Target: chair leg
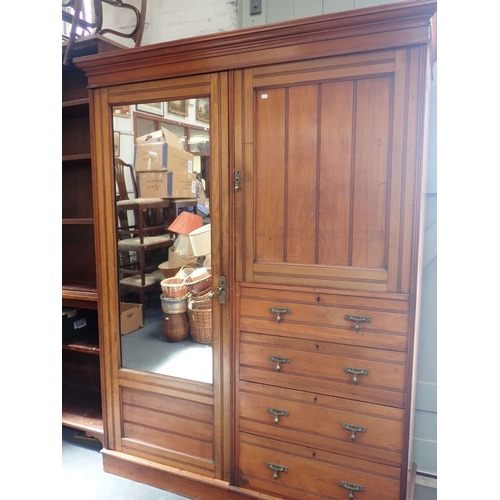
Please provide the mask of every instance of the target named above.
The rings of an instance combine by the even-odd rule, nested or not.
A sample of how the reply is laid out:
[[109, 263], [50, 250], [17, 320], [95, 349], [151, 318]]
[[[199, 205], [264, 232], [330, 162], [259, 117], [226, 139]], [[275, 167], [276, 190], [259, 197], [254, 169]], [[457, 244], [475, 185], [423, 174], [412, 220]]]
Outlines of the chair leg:
[[71, 60], [71, 56], [76, 37], [76, 32], [79, 25], [78, 22], [81, 10], [81, 0], [75, 0], [73, 8], [74, 8], [74, 13], [72, 21], [71, 30], [63, 60], [63, 65], [68, 65]]

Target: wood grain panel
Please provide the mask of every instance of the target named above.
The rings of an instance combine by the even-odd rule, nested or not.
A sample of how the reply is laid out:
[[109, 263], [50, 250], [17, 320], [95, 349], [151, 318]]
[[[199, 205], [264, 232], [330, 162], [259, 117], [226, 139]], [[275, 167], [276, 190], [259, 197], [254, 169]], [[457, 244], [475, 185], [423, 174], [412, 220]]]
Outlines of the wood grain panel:
[[123, 403], [132, 406], [139, 406], [149, 408], [155, 411], [171, 413], [179, 416], [183, 418], [193, 418], [199, 421], [209, 423], [213, 422], [213, 414], [211, 405], [179, 398], [162, 394], [124, 388], [122, 392], [122, 397]]
[[291, 87], [288, 92], [287, 151], [286, 186], [286, 250], [285, 261], [297, 263], [316, 263], [317, 205], [317, 155], [318, 133], [318, 87], [314, 85], [302, 87]]
[[209, 406], [213, 406], [214, 392], [213, 385], [200, 382], [183, 379], [167, 378], [163, 375], [150, 372], [144, 372], [127, 369], [120, 369], [119, 374], [119, 383], [121, 387], [127, 388], [145, 393], [154, 393], [162, 396], [166, 396], [200, 403]]
[[154, 444], [155, 446], [205, 459], [213, 459], [213, 406], [154, 393], [122, 388], [123, 437], [146, 443]]
[[406, 158], [403, 174], [403, 196], [402, 205], [404, 209], [403, 222], [400, 233], [402, 237], [401, 243], [403, 250], [401, 258], [401, 272], [400, 291], [404, 293], [414, 292], [416, 284], [416, 274], [410, 271], [416, 268], [416, 257], [420, 248], [414, 244], [418, 239], [418, 233], [420, 226], [420, 222], [425, 205], [425, 200], [422, 195], [425, 191], [425, 185], [422, 185], [422, 168], [427, 160], [422, 153], [422, 143], [423, 139], [421, 135], [422, 125], [424, 120], [423, 105], [425, 89], [420, 80], [421, 73], [426, 61], [420, 48], [415, 47], [408, 51], [408, 70], [406, 83], [407, 101], [407, 112], [409, 116], [416, 117], [412, 122], [408, 122], [406, 126], [405, 148]]
[[136, 102], [144, 102], [144, 99], [150, 99], [150, 102], [166, 101], [176, 99], [189, 99], [198, 96], [205, 97], [211, 93], [210, 82], [211, 76], [208, 74], [191, 77], [177, 78], [171, 78], [167, 81], [151, 81], [138, 84], [133, 83], [116, 87], [109, 88], [109, 101], [113, 104]]
[[[394, 274], [400, 271], [395, 261], [400, 257], [392, 250], [397, 246], [394, 234], [389, 234], [390, 215], [399, 214], [398, 203], [391, 202], [391, 192], [399, 193], [400, 186], [391, 186], [393, 144], [389, 139], [392, 132], [394, 52], [382, 52], [363, 62], [356, 74], [346, 58], [343, 65], [336, 61], [322, 60], [323, 65], [312, 80], [306, 77], [310, 63], [274, 66], [262, 74], [246, 72], [245, 77], [252, 80], [253, 106], [245, 102], [245, 134], [251, 137], [250, 131], [255, 132], [254, 157], [246, 154], [244, 189], [253, 189], [255, 207], [253, 220], [246, 210], [246, 242], [240, 243], [247, 272], [245, 280], [271, 284], [293, 284], [295, 278], [310, 286], [315, 284], [316, 277], [328, 287], [358, 290], [388, 291], [388, 267]], [[354, 269], [359, 275], [341, 276], [342, 269]], [[244, 93], [248, 93], [250, 84], [247, 80]], [[248, 252], [253, 242], [254, 253]], [[267, 83], [268, 89], [258, 86]]]
[[255, 121], [256, 133], [256, 156], [255, 160], [256, 182], [259, 186], [255, 194], [255, 226], [256, 244], [255, 255], [257, 260], [271, 262], [282, 262], [284, 257], [284, 239], [285, 235], [284, 216], [285, 156], [286, 152], [286, 132], [284, 127], [286, 110], [286, 89], [271, 89], [264, 92], [257, 92], [255, 105], [256, 109]]
[[352, 229], [352, 265], [356, 267], [379, 268], [386, 268], [387, 220], [388, 172], [388, 161], [391, 103], [391, 78], [386, 78], [358, 80], [356, 90], [355, 145], [354, 199]]
[[[243, 98], [244, 92], [244, 76], [243, 72], [236, 71], [233, 75], [230, 85], [230, 91], [234, 97], [230, 104], [230, 114], [233, 118], [234, 122], [234, 126], [229, 129], [230, 139], [233, 146], [230, 152], [234, 166], [231, 176], [234, 188], [236, 173], [237, 169], [242, 176], [241, 170], [245, 160], [245, 129], [244, 125], [245, 107], [245, 103]], [[234, 252], [240, 257], [235, 264], [235, 279], [242, 282], [244, 274], [244, 265], [246, 262], [246, 247], [245, 242], [247, 238], [243, 231], [234, 231], [233, 237]], [[234, 197], [234, 221], [235, 227], [246, 228], [245, 217], [245, 191]]]
[[[214, 283], [219, 283], [220, 275], [231, 276], [230, 267], [230, 260], [232, 237], [231, 229], [234, 225], [231, 193], [233, 186], [230, 179], [229, 160], [230, 149], [229, 144], [229, 81], [227, 73], [219, 73], [211, 76], [211, 115], [213, 119], [210, 132], [212, 143], [211, 153], [212, 161], [219, 166], [211, 171], [211, 181], [214, 188], [214, 197], [210, 215], [212, 223], [212, 274]], [[231, 378], [231, 361], [226, 354], [231, 351], [232, 344], [231, 311], [229, 307], [220, 306], [218, 299], [212, 302], [213, 315], [212, 320], [215, 327], [213, 333], [213, 396], [213, 437], [215, 472], [217, 478], [229, 481], [231, 476], [230, 462], [224, 458], [231, 455], [230, 441], [231, 429], [224, 424], [231, 420], [231, 394], [230, 385], [222, 382]]]
[[241, 285], [241, 297], [267, 298], [286, 297], [290, 300], [295, 301], [300, 301], [330, 305], [374, 308], [389, 312], [408, 312], [410, 296], [402, 294], [391, 294], [385, 293], [376, 295], [364, 292], [348, 291], [333, 291], [316, 287], [312, 290], [302, 286], [289, 287], [287, 286], [277, 286], [271, 289], [258, 284], [245, 283]]
[[391, 164], [391, 186], [390, 203], [389, 226], [388, 230], [390, 235], [388, 247], [388, 291], [400, 291], [400, 283], [402, 276], [401, 260], [402, 244], [401, 226], [404, 215], [402, 208], [402, 187], [406, 160], [405, 141], [405, 124], [408, 119], [406, 109], [407, 94], [406, 89], [407, 71], [406, 50], [397, 50], [396, 55], [396, 68], [394, 74], [394, 98]]
[[256, 180], [254, 165], [256, 154], [254, 145], [255, 141], [255, 131], [253, 126], [254, 114], [254, 102], [255, 98], [252, 83], [251, 70], [249, 69], [244, 72], [243, 88], [244, 114], [244, 161], [242, 173], [242, 194], [244, 198], [243, 206], [244, 222], [242, 229], [244, 235], [244, 239], [243, 243], [245, 259], [244, 264], [245, 275], [247, 281], [253, 281], [253, 263], [255, 259], [255, 251], [256, 247], [254, 218], [256, 211], [257, 198], [254, 193], [254, 188]]
[[132, 439], [125, 438], [122, 442], [122, 452], [127, 454], [129, 459], [141, 461], [147, 461], [148, 463], [155, 462], [155, 468], [161, 467], [160, 463], [167, 467], [171, 467], [178, 471], [182, 471], [188, 475], [199, 474], [211, 478], [215, 478], [215, 462], [211, 459], [206, 459], [169, 449], [161, 448], [152, 444], [146, 443]]
[[272, 81], [275, 85], [277, 77], [280, 84], [291, 83], [297, 83], [297, 77], [304, 78], [320, 80], [330, 79], [338, 74], [342, 78], [347, 77], [351, 78], [363, 75], [375, 75], [383, 73], [392, 72], [394, 67], [395, 49], [372, 51], [364, 53], [356, 53], [324, 58], [315, 58], [311, 60], [302, 60], [298, 62], [291, 62], [278, 65], [267, 65], [253, 68], [253, 73], [256, 85], [261, 87], [267, 85]]
[[322, 85], [321, 108], [321, 160], [320, 183], [318, 264], [333, 266], [349, 266], [350, 243], [351, 193], [352, 151], [352, 130], [353, 82], [349, 81]]
[[261, 263], [257, 262], [253, 264], [255, 281], [257, 282], [278, 285], [324, 287], [333, 289], [356, 290], [379, 292], [387, 291], [387, 270], [379, 270], [348, 267], [340, 267], [287, 263]]
[[[166, 432], [160, 429], [148, 427], [141, 421], [135, 422], [124, 421], [123, 427], [124, 439], [131, 439], [168, 450], [172, 450], [183, 454], [206, 459], [213, 459], [213, 445], [211, 441], [201, 440], [194, 437], [189, 434], [189, 428], [184, 428], [176, 432]], [[123, 409], [124, 417], [128, 416], [125, 407]]]
[[322, 68], [318, 67], [314, 68], [316, 62], [303, 64], [275, 65], [276, 69], [263, 76], [260, 73], [255, 83], [260, 87], [267, 85], [278, 85], [283, 86], [307, 83], [311, 84], [336, 79], [343, 80], [358, 78], [364, 78], [368, 75], [373, 76], [378, 76], [385, 75], [393, 71], [394, 65], [392, 58], [390, 57], [386, 60], [365, 62], [358, 66], [353, 62], [357, 58], [339, 60], [332, 58], [323, 61], [324, 67]]
[[252, 70], [247, 70], [234, 73], [232, 90], [234, 97], [232, 103], [232, 112], [234, 123], [231, 131], [234, 135], [235, 144], [233, 149], [234, 159], [234, 169], [232, 173], [233, 185], [238, 170], [241, 177], [241, 187], [234, 197], [235, 227], [241, 229], [234, 232], [235, 253], [239, 256], [236, 260], [236, 280], [241, 281], [253, 281], [253, 265], [255, 248], [254, 237], [254, 218], [256, 198], [253, 188], [255, 182], [254, 159], [254, 134], [253, 123], [255, 98], [252, 83]]

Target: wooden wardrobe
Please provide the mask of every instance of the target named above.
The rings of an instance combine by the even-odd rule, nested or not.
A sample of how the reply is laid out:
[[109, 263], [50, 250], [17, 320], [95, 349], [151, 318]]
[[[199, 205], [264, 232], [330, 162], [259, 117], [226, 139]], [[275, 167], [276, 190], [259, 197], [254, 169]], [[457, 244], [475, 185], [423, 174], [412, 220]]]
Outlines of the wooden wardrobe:
[[[429, 91], [433, 60], [436, 1], [415, 1], [356, 10], [135, 48], [77, 59], [75, 63], [86, 72], [89, 83], [94, 173], [95, 227], [104, 429], [104, 470], [196, 499], [399, 500], [412, 497], [414, 398], [418, 325]], [[112, 107], [198, 97], [210, 98], [210, 204], [212, 228], [212, 268], [214, 287], [225, 277], [225, 300], [213, 304], [213, 384], [196, 382], [123, 367], [121, 362], [114, 189]]]

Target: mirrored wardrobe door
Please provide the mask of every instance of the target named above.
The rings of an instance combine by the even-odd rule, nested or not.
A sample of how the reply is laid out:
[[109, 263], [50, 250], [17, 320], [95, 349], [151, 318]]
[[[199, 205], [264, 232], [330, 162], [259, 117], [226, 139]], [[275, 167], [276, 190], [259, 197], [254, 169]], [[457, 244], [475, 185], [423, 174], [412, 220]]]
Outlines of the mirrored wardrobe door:
[[230, 237], [227, 196], [229, 185], [228, 76], [218, 73], [97, 89], [92, 92], [94, 120], [101, 132], [99, 141], [95, 140], [95, 155], [100, 166], [95, 175], [100, 188], [96, 194], [99, 209], [97, 218], [100, 244], [97, 250], [100, 274], [103, 341], [102, 356], [104, 366], [106, 447], [112, 453], [117, 452], [220, 479], [229, 480], [230, 464], [223, 458], [230, 455], [230, 367], [232, 352], [230, 322], [232, 301], [228, 293], [226, 304], [222, 304], [220, 290], [222, 275], [229, 275]]
[[210, 97], [206, 96], [149, 103], [134, 103], [113, 107], [114, 163], [116, 206], [118, 277], [122, 367], [183, 379], [212, 384], [213, 379], [212, 324], [212, 306], [213, 294], [211, 260], [211, 224], [208, 192], [210, 183]]

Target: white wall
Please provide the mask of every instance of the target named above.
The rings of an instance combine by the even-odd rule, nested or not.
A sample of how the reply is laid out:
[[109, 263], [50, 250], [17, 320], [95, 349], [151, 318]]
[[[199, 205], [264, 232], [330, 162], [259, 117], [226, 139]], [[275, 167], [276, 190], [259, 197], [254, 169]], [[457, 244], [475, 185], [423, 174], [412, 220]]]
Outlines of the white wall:
[[146, 22], [142, 45], [160, 42], [231, 30], [238, 27], [238, 0], [213, 0], [209, 1], [197, 0], [148, 0]]
[[395, 3], [401, 0], [311, 0], [262, 0], [262, 15], [250, 15], [251, 0], [240, 0], [239, 7], [239, 11], [240, 27], [254, 26], [276, 22], [301, 18], [343, 11], [389, 3]]

